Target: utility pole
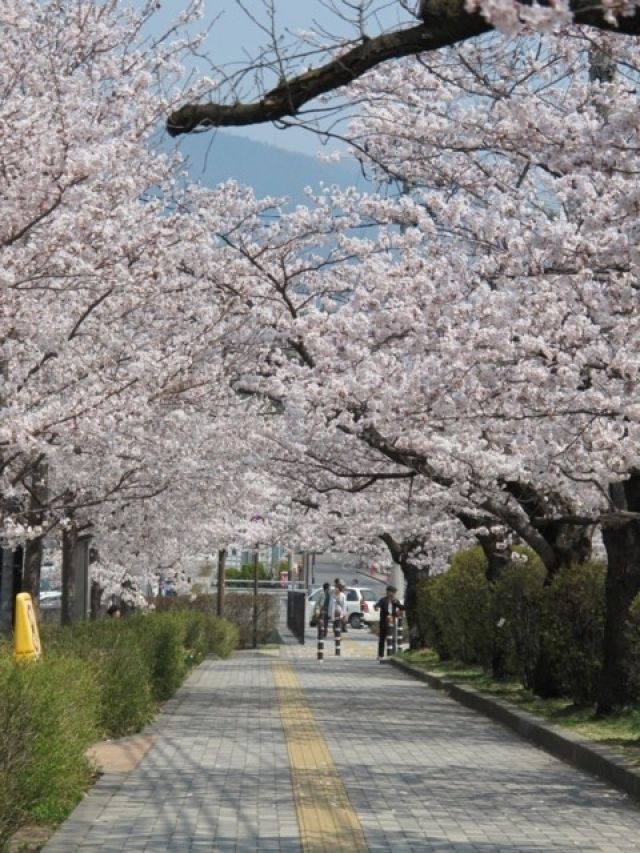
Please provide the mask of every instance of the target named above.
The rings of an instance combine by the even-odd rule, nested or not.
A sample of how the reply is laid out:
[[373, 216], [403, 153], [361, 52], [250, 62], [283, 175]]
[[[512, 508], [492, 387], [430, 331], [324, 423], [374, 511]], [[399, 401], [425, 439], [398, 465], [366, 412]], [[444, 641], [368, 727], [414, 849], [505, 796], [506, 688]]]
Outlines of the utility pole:
[[253, 648], [257, 650], [258, 640], [258, 569], [259, 545], [256, 544], [254, 553], [253, 604]]
[[218, 616], [222, 617], [224, 613], [224, 598], [225, 572], [227, 549], [223, 548], [218, 550], [217, 575], [217, 592], [216, 611]]

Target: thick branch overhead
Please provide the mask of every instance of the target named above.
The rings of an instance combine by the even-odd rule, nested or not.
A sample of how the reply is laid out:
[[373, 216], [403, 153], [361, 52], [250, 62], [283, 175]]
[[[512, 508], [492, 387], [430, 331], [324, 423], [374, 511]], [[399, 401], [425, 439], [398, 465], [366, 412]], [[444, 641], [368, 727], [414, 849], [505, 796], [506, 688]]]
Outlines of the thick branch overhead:
[[[429, 52], [467, 40], [491, 30], [491, 25], [478, 13], [466, 13], [464, 0], [423, 0], [420, 11], [424, 21], [416, 26], [382, 34], [376, 37], [364, 39], [357, 46], [319, 67], [287, 79], [255, 102], [226, 104], [206, 103], [185, 105], [170, 115], [167, 121], [167, 131], [172, 136], [189, 133], [198, 128], [241, 126], [275, 121], [296, 115], [302, 107], [318, 97], [334, 91], [360, 77], [373, 68], [389, 60]], [[571, 5], [576, 23], [632, 35], [640, 34], [640, 13], [621, 18], [615, 26], [605, 18], [600, 8], [589, 0], [574, 0]]]

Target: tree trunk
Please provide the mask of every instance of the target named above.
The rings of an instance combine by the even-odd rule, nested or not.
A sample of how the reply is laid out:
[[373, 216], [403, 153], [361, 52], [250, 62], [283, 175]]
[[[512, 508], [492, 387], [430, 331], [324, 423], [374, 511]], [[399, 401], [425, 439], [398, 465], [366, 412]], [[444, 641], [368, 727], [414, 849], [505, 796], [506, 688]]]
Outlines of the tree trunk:
[[408, 628], [409, 645], [410, 649], [419, 649], [425, 647], [425, 639], [424, 634], [420, 627], [420, 623], [418, 617], [417, 589], [419, 581], [427, 576], [428, 572], [420, 569], [405, 559], [401, 559], [400, 564], [406, 583], [404, 604]]
[[401, 541], [396, 541], [390, 533], [379, 533], [379, 537], [387, 547], [394, 563], [400, 566], [406, 582], [404, 606], [408, 625], [408, 633], [410, 648], [415, 649], [424, 647], [424, 637], [419, 625], [417, 602], [417, 587], [419, 580], [428, 576], [428, 570], [422, 570], [410, 561], [409, 555], [422, 547], [422, 541], [418, 538]]
[[100, 610], [100, 605], [102, 594], [102, 590], [97, 580], [91, 580], [90, 593], [90, 619], [95, 620], [98, 618]]
[[73, 608], [75, 597], [75, 581], [74, 558], [78, 534], [75, 525], [73, 524], [63, 530], [62, 543], [62, 587], [61, 610], [61, 625], [70, 625], [73, 620]]
[[[491, 532], [486, 535], [476, 535], [487, 560], [486, 577], [490, 584], [494, 584], [498, 580], [504, 569], [510, 565], [512, 556], [512, 550], [510, 545], [502, 535]], [[507, 674], [506, 652], [503, 646], [496, 643], [492, 649], [491, 666], [492, 676], [497, 679], [505, 678]]]
[[43, 542], [42, 537], [37, 537], [26, 542], [24, 546], [24, 555], [23, 572], [22, 591], [30, 594], [35, 609], [38, 610], [39, 606], [40, 583], [41, 569], [43, 553]]
[[[24, 546], [24, 557], [22, 591], [30, 593], [34, 607], [38, 610], [39, 602], [41, 570], [43, 551], [43, 537], [39, 536], [27, 541]], [[46, 502], [48, 490], [47, 479], [47, 467], [40, 458], [33, 465], [30, 478], [30, 486], [29, 507], [26, 517], [27, 523], [34, 528], [41, 526], [44, 520], [44, 513], [43, 508]]]
[[[620, 709], [632, 701], [633, 697], [628, 680], [628, 667], [629, 649], [627, 633], [627, 622], [630, 605], [640, 591], [640, 521], [632, 520], [626, 522], [612, 523], [603, 527], [603, 538], [608, 560], [605, 588], [606, 607], [603, 662], [598, 701], [598, 712], [604, 714]], [[635, 472], [625, 483], [610, 486], [610, 493], [616, 508], [640, 513], [640, 472]]]
[[217, 589], [216, 612], [219, 617], [223, 617], [224, 613], [224, 595], [225, 573], [227, 550], [224, 548], [218, 550], [218, 560]]
[[552, 548], [555, 555], [556, 565], [549, 572], [549, 580], [558, 569], [562, 567], [584, 563], [591, 559], [592, 553], [592, 547], [593, 527], [562, 522], [550, 522], [541, 527], [542, 534]]

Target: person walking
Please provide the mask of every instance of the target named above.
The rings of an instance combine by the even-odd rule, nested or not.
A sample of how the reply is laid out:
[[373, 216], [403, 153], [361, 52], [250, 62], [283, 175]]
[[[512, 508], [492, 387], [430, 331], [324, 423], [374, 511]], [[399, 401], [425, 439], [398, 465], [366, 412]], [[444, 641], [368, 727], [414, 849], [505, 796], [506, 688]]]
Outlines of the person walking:
[[334, 635], [337, 633], [338, 629], [342, 629], [343, 620], [346, 615], [346, 598], [344, 592], [344, 585], [337, 579], [330, 601], [329, 608], [329, 620], [333, 623]]
[[397, 591], [396, 587], [389, 585], [386, 589], [386, 595], [380, 599], [374, 606], [375, 610], [380, 612], [378, 655], [378, 661], [383, 662], [387, 636], [393, 629], [397, 615], [404, 610], [403, 606], [396, 596]]
[[322, 586], [323, 591], [318, 604], [318, 621], [322, 624], [321, 632], [321, 636], [324, 640], [327, 636], [329, 620], [329, 613], [332, 595], [330, 585], [327, 581]]
[[335, 580], [335, 588], [340, 590], [342, 592], [344, 600], [342, 609], [341, 622], [341, 629], [342, 633], [347, 633], [348, 629], [348, 616], [346, 602], [346, 593], [345, 595], [346, 585], [343, 579], [337, 578]]

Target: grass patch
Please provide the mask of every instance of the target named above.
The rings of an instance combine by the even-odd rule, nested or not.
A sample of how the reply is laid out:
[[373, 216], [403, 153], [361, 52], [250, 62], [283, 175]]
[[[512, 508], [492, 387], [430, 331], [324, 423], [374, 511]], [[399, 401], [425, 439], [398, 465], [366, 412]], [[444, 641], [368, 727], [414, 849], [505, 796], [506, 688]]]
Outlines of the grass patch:
[[407, 651], [398, 657], [429, 672], [463, 686], [469, 686], [481, 692], [504, 700], [518, 708], [566, 729], [587, 740], [611, 747], [640, 768], [640, 707], [632, 707], [622, 712], [603, 717], [596, 716], [594, 705], [578, 707], [568, 698], [541, 699], [516, 681], [500, 681], [494, 679], [480, 667], [451, 661], [440, 661], [433, 650]]

